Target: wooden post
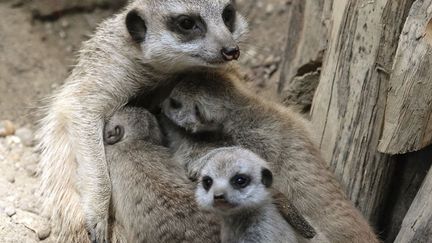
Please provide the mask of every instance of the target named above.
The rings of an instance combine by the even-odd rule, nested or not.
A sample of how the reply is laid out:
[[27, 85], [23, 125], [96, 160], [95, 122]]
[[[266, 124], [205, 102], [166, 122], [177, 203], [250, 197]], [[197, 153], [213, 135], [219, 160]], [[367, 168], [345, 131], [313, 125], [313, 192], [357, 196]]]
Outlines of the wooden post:
[[416, 1], [413, 5], [403, 29], [391, 76], [386, 108], [384, 128], [382, 138], [378, 149], [383, 153], [396, 154], [410, 152], [419, 150], [432, 143], [432, 20], [432, 0], [425, 0], [423, 1]]
[[394, 243], [404, 243], [408, 242], [423, 243], [430, 243], [432, 239], [432, 170], [430, 170], [423, 184], [413, 202], [404, 220], [400, 231]]
[[284, 59], [278, 89], [283, 101], [287, 105], [296, 105], [302, 110], [309, 111], [313, 95], [318, 84], [319, 76], [319, 69], [321, 68], [323, 56], [327, 46], [327, 38], [328, 32], [327, 19], [330, 11], [329, 1], [321, 0], [294, 0], [290, 9], [288, 24], [287, 38]]
[[312, 122], [318, 133], [320, 146], [327, 161], [343, 185], [348, 196], [372, 223], [377, 223], [383, 205], [392, 171], [392, 166], [389, 156], [382, 154], [377, 151], [384, 115], [389, 76], [403, 23], [407, 14], [412, 1], [408, 0], [395, 1], [389, 0], [333, 0], [332, 22], [328, 49], [326, 54], [319, 85], [314, 100], [312, 110]]

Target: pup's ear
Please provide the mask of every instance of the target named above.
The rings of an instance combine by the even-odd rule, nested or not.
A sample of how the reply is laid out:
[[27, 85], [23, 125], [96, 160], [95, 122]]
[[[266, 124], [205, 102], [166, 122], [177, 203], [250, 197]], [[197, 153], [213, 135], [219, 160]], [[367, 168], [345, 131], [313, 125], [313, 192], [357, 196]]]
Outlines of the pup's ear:
[[262, 182], [267, 188], [271, 186], [273, 182], [273, 176], [272, 172], [268, 169], [266, 168], [262, 168], [261, 175], [262, 173]]
[[126, 19], [126, 26], [129, 33], [133, 40], [137, 43], [141, 43], [145, 40], [147, 29], [145, 20], [140, 16], [137, 10], [132, 10], [127, 14]]
[[124, 128], [123, 126], [118, 125], [113, 128], [109, 128], [106, 126], [105, 125], [104, 138], [104, 144], [107, 145], [113, 145], [119, 142], [123, 139], [125, 133]]

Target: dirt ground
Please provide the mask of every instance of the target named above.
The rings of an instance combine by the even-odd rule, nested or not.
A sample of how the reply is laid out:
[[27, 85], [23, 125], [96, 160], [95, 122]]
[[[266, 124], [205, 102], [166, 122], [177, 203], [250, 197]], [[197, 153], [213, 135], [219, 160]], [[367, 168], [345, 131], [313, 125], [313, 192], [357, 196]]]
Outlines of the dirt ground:
[[[121, 1], [99, 0], [75, 1], [45, 0], [0, 0], [0, 169], [0, 242], [52, 242], [54, 237], [51, 231], [50, 222], [39, 210], [38, 178], [37, 173], [38, 154], [34, 147], [33, 134], [36, 122], [40, 115], [39, 109], [43, 103], [43, 99], [49, 96], [65, 79], [73, 66], [75, 53], [79, 48], [81, 42], [89, 38], [99, 22], [113, 14]], [[290, 0], [238, 0], [241, 11], [249, 18], [251, 31], [249, 41], [243, 48], [241, 63], [247, 75], [249, 87], [273, 98], [279, 75], [279, 67], [287, 28], [284, 24], [287, 18]], [[11, 123], [4, 121], [9, 119]]]

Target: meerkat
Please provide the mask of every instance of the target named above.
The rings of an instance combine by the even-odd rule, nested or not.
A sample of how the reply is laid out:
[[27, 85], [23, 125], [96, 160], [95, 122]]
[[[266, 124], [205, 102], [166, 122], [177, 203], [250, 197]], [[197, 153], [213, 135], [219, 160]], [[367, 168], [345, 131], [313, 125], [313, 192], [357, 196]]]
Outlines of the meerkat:
[[[243, 17], [237, 13], [234, 4], [229, 0], [136, 0], [130, 2], [120, 13], [102, 23], [97, 29], [92, 38], [84, 43], [79, 54], [77, 63], [65, 83], [51, 99], [40, 122], [41, 127], [38, 132], [39, 146], [41, 153], [40, 167], [41, 181], [41, 191], [44, 196], [43, 207], [58, 228], [58, 242], [65, 242], [109, 242], [108, 213], [111, 192], [110, 182], [103, 145], [103, 128], [106, 118], [111, 116], [114, 112], [127, 104], [131, 97], [149, 94], [165, 81], [175, 79], [177, 74], [198, 67], [206, 69], [230, 69], [228, 62], [238, 59], [240, 54], [239, 45], [247, 32], [247, 24]], [[86, 234], [90, 231], [90, 239]]]
[[270, 169], [275, 172], [275, 178], [274, 187], [284, 194], [300, 212], [304, 216], [309, 219], [311, 224], [331, 242], [339, 243], [352, 242], [363, 242], [372, 243], [378, 240], [371, 227], [361, 214], [345, 196], [338, 181], [328, 168], [310, 134], [307, 121], [287, 108], [279, 104], [268, 101], [247, 91], [237, 78], [230, 74], [215, 72], [213, 73], [198, 73], [189, 76], [183, 80], [175, 87], [170, 96], [162, 105], [162, 112], [169, 120], [183, 129], [167, 130], [171, 132], [179, 130], [183, 132], [171, 137], [183, 140], [171, 143], [178, 159], [183, 159], [189, 177], [196, 179], [205, 163], [198, 161], [195, 156], [203, 154], [200, 150], [208, 150], [211, 146], [202, 146], [189, 137], [197, 136], [201, 131], [219, 133], [230, 138], [232, 145], [240, 146], [250, 150], [260, 156], [269, 163]]
[[[201, 207], [214, 213], [222, 218], [222, 222], [221, 239], [223, 243], [264, 243], [268, 242], [281, 243], [297, 243], [301, 237], [295, 230], [281, 215], [273, 201], [271, 189], [273, 179], [273, 175], [265, 161], [255, 154], [245, 149], [237, 147], [226, 147], [213, 150], [199, 160], [206, 160], [206, 162], [199, 177], [199, 184], [196, 191], [196, 200]], [[313, 230], [302, 216], [297, 215], [296, 222]], [[297, 214], [297, 211], [293, 210], [292, 214]]]
[[110, 118], [105, 127], [104, 132], [105, 151], [112, 185], [112, 209], [115, 222], [122, 225], [127, 242], [144, 242], [155, 243], [164, 242], [168, 243], [187, 242], [220, 242], [220, 223], [212, 214], [199, 210], [194, 198], [195, 185], [186, 178], [183, 172], [172, 159], [168, 148], [163, 147], [163, 138], [156, 118], [145, 109], [127, 107], [117, 112]]

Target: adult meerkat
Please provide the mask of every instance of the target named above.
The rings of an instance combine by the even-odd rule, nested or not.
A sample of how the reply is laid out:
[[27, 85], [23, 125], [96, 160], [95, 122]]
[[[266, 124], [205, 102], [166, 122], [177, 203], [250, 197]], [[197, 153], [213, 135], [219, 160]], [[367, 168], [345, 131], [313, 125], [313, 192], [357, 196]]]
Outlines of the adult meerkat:
[[162, 146], [162, 135], [156, 118], [149, 112], [141, 108], [133, 108], [127, 107], [115, 113], [113, 117], [109, 119], [104, 130], [105, 151], [112, 185], [112, 206], [114, 221], [123, 227], [127, 242], [169, 243], [188, 242], [220, 242], [220, 222], [210, 213], [199, 210], [194, 198], [195, 185], [186, 178], [182, 168], [178, 168], [177, 164], [172, 159], [168, 148]]
[[[191, 133], [198, 134], [202, 131], [209, 131], [219, 132], [230, 138], [232, 144], [241, 146], [250, 150], [259, 155], [269, 163], [271, 170], [275, 172], [275, 187], [288, 197], [301, 214], [311, 220], [311, 224], [320, 230], [330, 242], [365, 242], [370, 243], [379, 241], [370, 226], [360, 213], [345, 196], [339, 184], [323, 160], [318, 149], [312, 140], [307, 126], [308, 122], [288, 109], [276, 103], [270, 102], [248, 92], [233, 75], [216, 73], [199, 73], [190, 76], [183, 80], [175, 87], [170, 96], [162, 105], [164, 114], [173, 122]], [[184, 164], [190, 177], [196, 177], [206, 163], [196, 163], [196, 155], [202, 154], [200, 144], [186, 137], [183, 141], [172, 143], [177, 146], [176, 156], [185, 160]], [[183, 135], [174, 138], [179, 139], [187, 133], [183, 131]]]
[[[199, 184], [196, 191], [196, 199], [199, 205], [205, 209], [212, 211], [222, 218], [222, 224], [221, 239], [223, 243], [265, 243], [269, 242], [278, 243], [297, 243], [300, 239], [304, 239], [281, 215], [277, 207], [273, 202], [271, 187], [273, 180], [273, 175], [266, 162], [255, 154], [245, 149], [237, 147], [215, 149], [200, 159], [206, 161], [206, 165], [203, 168], [199, 177]], [[314, 232], [312, 228], [303, 217], [299, 215], [295, 209], [291, 207], [292, 211], [290, 214], [296, 219], [291, 222], [297, 225], [301, 224], [301, 231], [314, 235]]]
[[108, 231], [108, 210], [111, 190], [102, 137], [105, 119], [127, 103], [131, 97], [141, 94], [148, 94], [165, 80], [172, 80], [177, 72], [183, 72], [196, 67], [223, 69], [222, 65], [239, 57], [240, 52], [238, 45], [247, 29], [243, 16], [236, 13], [233, 3], [229, 0], [134, 0], [124, 10], [101, 24], [92, 38], [83, 44], [77, 63], [65, 83], [52, 98], [47, 108], [38, 133], [41, 155], [40, 168], [45, 210], [59, 227], [58, 242], [88, 242], [87, 229], [91, 234], [91, 239], [98, 242], [107, 242], [109, 238]]

